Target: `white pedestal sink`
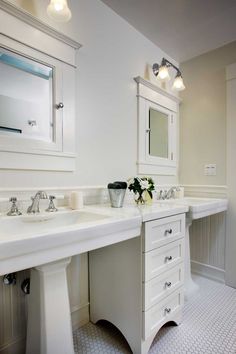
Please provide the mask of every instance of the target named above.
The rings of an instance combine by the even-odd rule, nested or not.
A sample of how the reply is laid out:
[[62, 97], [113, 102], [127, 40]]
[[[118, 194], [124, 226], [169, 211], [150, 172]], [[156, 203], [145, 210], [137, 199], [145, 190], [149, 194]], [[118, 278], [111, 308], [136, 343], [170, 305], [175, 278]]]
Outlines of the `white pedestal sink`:
[[212, 215], [217, 213], [222, 212], [227, 210], [228, 200], [224, 199], [206, 198], [184, 197], [186, 198], [158, 201], [158, 203], [164, 203], [179, 204], [188, 206], [189, 208], [186, 219], [185, 242], [185, 298], [186, 300], [194, 294], [198, 289], [198, 285], [193, 282], [191, 275], [191, 268], [190, 247], [189, 230], [193, 220], [198, 219]]
[[106, 213], [88, 210], [78, 211], [66, 211], [53, 214], [40, 214], [36, 216], [0, 216], [0, 275], [25, 269], [31, 268], [31, 293], [29, 297], [29, 303], [26, 354], [74, 354], [72, 335], [71, 319], [66, 276], [66, 268], [70, 261], [69, 257], [132, 238], [140, 235], [141, 217], [137, 210], [124, 213], [120, 212], [115, 214], [107, 208]]

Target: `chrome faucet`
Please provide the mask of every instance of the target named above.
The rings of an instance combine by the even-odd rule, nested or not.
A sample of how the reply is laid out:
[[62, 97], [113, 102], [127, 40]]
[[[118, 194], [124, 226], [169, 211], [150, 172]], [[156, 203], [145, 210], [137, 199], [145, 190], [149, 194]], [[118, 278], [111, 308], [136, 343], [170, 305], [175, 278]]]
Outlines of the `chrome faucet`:
[[166, 199], [170, 199], [175, 197], [175, 193], [176, 191], [180, 191], [180, 189], [177, 185], [177, 187], [175, 186], [173, 187], [171, 187], [166, 194]]
[[40, 212], [39, 207], [40, 198], [41, 199], [46, 199], [48, 198], [46, 193], [43, 191], [38, 191], [35, 195], [34, 197], [31, 197], [32, 201], [32, 204], [28, 207], [27, 212], [29, 214], [33, 214], [38, 213]]

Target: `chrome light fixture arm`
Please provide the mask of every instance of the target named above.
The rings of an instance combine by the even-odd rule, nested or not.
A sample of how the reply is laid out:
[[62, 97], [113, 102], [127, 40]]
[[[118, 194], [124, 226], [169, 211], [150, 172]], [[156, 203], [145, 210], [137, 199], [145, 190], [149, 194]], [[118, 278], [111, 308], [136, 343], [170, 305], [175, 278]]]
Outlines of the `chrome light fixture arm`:
[[176, 72], [175, 80], [174, 81], [173, 86], [172, 88], [176, 90], [180, 91], [185, 89], [185, 85], [184, 85], [182, 76], [181, 72], [178, 67], [177, 67], [167, 59], [165, 58], [163, 58], [161, 62], [161, 64], [154, 63], [152, 67], [153, 72], [155, 76], [156, 76], [160, 79], [165, 81], [170, 79], [169, 73], [168, 72], [168, 68], [172, 67]]
[[176, 70], [177, 74], [177, 75], [181, 75], [181, 73], [178, 67], [177, 67], [167, 59], [165, 58], [163, 58], [160, 65], [156, 63], [154, 63], [152, 68], [153, 70], [154, 75], [157, 76], [159, 72], [160, 67], [168, 67], [166, 68], [172, 67]]

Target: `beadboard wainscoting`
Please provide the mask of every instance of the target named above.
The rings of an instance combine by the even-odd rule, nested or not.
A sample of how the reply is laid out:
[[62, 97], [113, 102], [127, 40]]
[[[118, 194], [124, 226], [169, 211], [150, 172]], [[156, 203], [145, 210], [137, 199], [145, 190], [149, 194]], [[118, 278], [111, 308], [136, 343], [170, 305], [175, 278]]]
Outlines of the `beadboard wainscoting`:
[[[222, 212], [208, 217], [197, 220], [194, 220], [190, 229], [190, 242], [191, 268], [192, 272], [221, 282], [225, 282], [225, 254], [226, 232], [226, 213]], [[227, 186], [203, 185], [184, 185], [185, 196], [198, 197], [227, 198]]]
[[[3, 277], [0, 277], [0, 354], [25, 354], [25, 349], [26, 322], [27, 316], [27, 302], [28, 296], [23, 293], [21, 289], [21, 282], [30, 275], [29, 269], [16, 273], [17, 281], [16, 285], [6, 286], [3, 283]], [[72, 323], [73, 331], [89, 321], [89, 306], [88, 283], [88, 255], [86, 253], [73, 257], [67, 269], [68, 283], [71, 312]], [[45, 191], [49, 195], [54, 195], [59, 198], [56, 202], [58, 206], [63, 206], [68, 205], [69, 199], [69, 195], [71, 191], [83, 191], [85, 204], [90, 204], [103, 203], [108, 201], [108, 194], [106, 188], [102, 186], [82, 187], [75, 187], [61, 188], [57, 187], [53, 188], [28, 188], [22, 189], [18, 188], [10, 189], [0, 189], [0, 212], [5, 213], [9, 210], [10, 203], [7, 201], [10, 196], [17, 196], [21, 210], [25, 211], [30, 202], [30, 196], [34, 195], [40, 189]], [[48, 200], [42, 200], [41, 209], [47, 208]]]

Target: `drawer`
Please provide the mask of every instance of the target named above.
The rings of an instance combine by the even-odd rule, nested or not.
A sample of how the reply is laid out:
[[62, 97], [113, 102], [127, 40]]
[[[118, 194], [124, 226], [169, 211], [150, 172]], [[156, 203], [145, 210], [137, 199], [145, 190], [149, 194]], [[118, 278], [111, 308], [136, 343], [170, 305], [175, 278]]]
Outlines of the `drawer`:
[[143, 288], [143, 311], [145, 311], [156, 304], [164, 298], [169, 295], [173, 292], [178, 288], [184, 284], [184, 266], [182, 262], [180, 264], [149, 281], [142, 284]]
[[143, 261], [143, 281], [148, 281], [175, 266], [183, 261], [184, 251], [184, 240], [183, 238], [177, 241], [172, 242], [164, 246], [146, 253], [142, 253]]
[[143, 339], [145, 340], [151, 335], [155, 333], [166, 323], [175, 319], [175, 316], [181, 311], [184, 301], [184, 291], [182, 286], [179, 289], [163, 300], [156, 305], [151, 308], [147, 311], [143, 312]]
[[145, 222], [144, 228], [144, 232], [142, 236], [143, 248], [144, 252], [157, 248], [168, 243], [184, 237], [185, 233], [185, 214], [181, 214], [173, 216], [164, 218], [147, 222]]

